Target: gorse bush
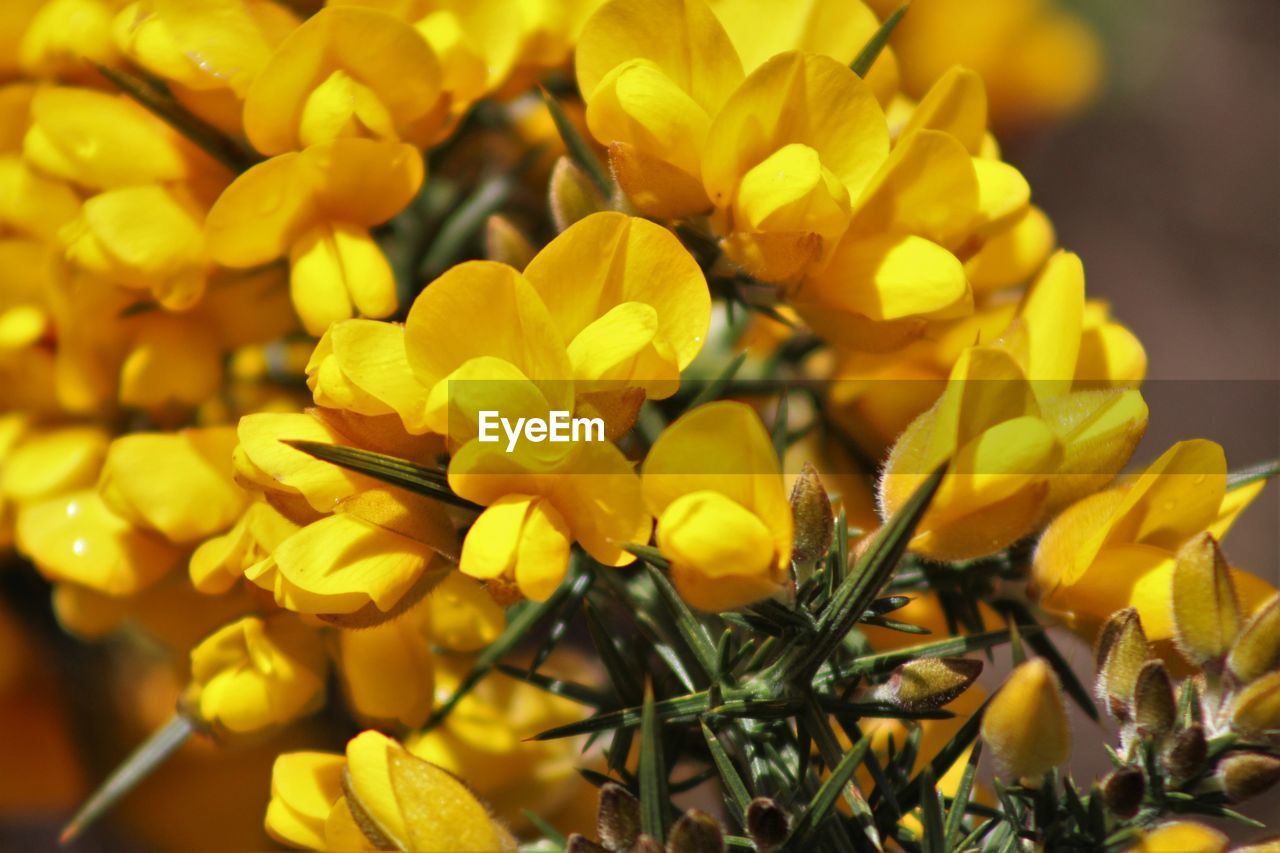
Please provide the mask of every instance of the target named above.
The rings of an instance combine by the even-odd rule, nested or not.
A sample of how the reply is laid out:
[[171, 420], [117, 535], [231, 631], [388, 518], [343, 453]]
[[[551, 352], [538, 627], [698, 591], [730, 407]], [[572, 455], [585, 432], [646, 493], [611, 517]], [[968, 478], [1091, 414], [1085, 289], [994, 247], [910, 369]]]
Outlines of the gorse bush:
[[[787, 850], [1216, 850], [1228, 841], [1203, 819], [1254, 822], [1233, 809], [1280, 779], [1280, 598], [1268, 582], [1228, 563], [1221, 540], [1278, 469], [1274, 461], [1232, 473], [1218, 444], [1183, 440], [1138, 473], [1124, 474], [1147, 426], [1144, 347], [1085, 287], [1085, 273], [989, 130], [1045, 121], [1085, 102], [1100, 72], [1090, 32], [1047, 3], [762, 3], [745, 0], [198, 0], [20, 0], [0, 19], [0, 542], [34, 566], [5, 588], [50, 598], [67, 643], [1, 614], [0, 705], [17, 697], [37, 654], [113, 662], [88, 681], [134, 706], [124, 731], [155, 730], [85, 801], [62, 835], [69, 842], [128, 795], [140, 815], [126, 833], [160, 847], [253, 845], [226, 825], [201, 828], [201, 801], [226, 784], [248, 792], [271, 839], [305, 849], [654, 851]], [[1119, 726], [1107, 774], [1073, 777], [1070, 708]], [[62, 667], [52, 687], [21, 696], [55, 728], [75, 669]], [[1096, 646], [1096, 685], [1072, 671], [1059, 625]], [[1015, 665], [990, 696], [977, 680], [1000, 649]], [[266, 755], [274, 764], [213, 765], [213, 756]], [[105, 711], [91, 737], [114, 737]], [[74, 784], [45, 805], [70, 807]], [[143, 780], [163, 772], [169, 798]]]

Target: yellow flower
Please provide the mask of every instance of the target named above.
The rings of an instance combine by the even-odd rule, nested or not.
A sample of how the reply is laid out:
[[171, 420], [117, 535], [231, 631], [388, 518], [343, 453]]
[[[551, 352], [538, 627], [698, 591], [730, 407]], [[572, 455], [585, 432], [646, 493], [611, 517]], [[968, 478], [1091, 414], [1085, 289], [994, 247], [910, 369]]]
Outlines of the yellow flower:
[[390, 725], [398, 723], [411, 728], [419, 727], [425, 722], [434, 702], [433, 656], [430, 650], [429, 632], [432, 606], [424, 599], [399, 618], [364, 630], [342, 630], [338, 632], [336, 660], [348, 706], [357, 719], [369, 725]]
[[[1076, 494], [1105, 485], [1127, 460], [1145, 427], [1147, 408], [1136, 390], [1096, 391], [1052, 395], [1064, 383], [1028, 381], [1017, 361], [1005, 350], [991, 347], [971, 347], [960, 355], [941, 400], [909, 426], [892, 449], [879, 489], [883, 514], [891, 517], [930, 472], [949, 459], [951, 468], [921, 521], [910, 546], [919, 552], [940, 559], [968, 559], [996, 552], [1029, 533], [1049, 513]], [[1075, 359], [1035, 366], [1048, 378]], [[1047, 396], [1038, 400], [1037, 389]]]
[[669, 563], [672, 580], [683, 597], [694, 606], [707, 611], [731, 610], [783, 591], [792, 550], [793, 522], [776, 454], [768, 435], [755, 412], [740, 402], [719, 402], [698, 407], [669, 426], [650, 449], [643, 466], [644, 500], [657, 521], [657, 545]]
[[[1076, 17], [1061, 10], [1064, 4], [1041, 0], [987, 0], [976, 4], [970, 0], [934, 0], [913, 5], [890, 39], [899, 57], [903, 88], [910, 96], [921, 97], [935, 80], [956, 62], [975, 69], [989, 85], [994, 122], [1007, 128], [1044, 123], [1078, 110], [1091, 98], [1101, 79], [1101, 53], [1096, 36]], [[868, 0], [883, 18], [902, 5], [896, 0]]]
[[241, 735], [275, 729], [314, 711], [324, 700], [326, 663], [319, 634], [288, 613], [269, 617], [247, 616], [214, 632], [191, 652], [191, 684], [186, 699], [199, 720], [213, 727], [216, 732]]
[[52, 87], [39, 90], [31, 100], [31, 124], [23, 142], [23, 153], [30, 164], [48, 174], [89, 189], [99, 190], [184, 180], [196, 174], [199, 168], [211, 168], [209, 160], [163, 121], [127, 97], [81, 88]]
[[676, 218], [704, 212], [711, 204], [702, 186], [701, 163], [712, 119], [743, 77], [742, 66], [726, 32], [704, 0], [610, 0], [586, 22], [575, 51], [577, 83], [587, 104], [587, 125], [594, 137], [609, 148], [610, 164], [622, 188], [641, 212], [660, 218]]
[[237, 440], [233, 426], [185, 430], [175, 433], [138, 433], [115, 439], [108, 450], [98, 486], [98, 490], [107, 506], [118, 515], [141, 528], [158, 532], [171, 542], [182, 544], [193, 543], [226, 529], [240, 517], [248, 503], [248, 495], [232, 480], [231, 455]]
[[1037, 782], [1044, 773], [1066, 762], [1070, 754], [1071, 737], [1063, 699], [1056, 675], [1043, 659], [1036, 658], [1017, 667], [1009, 676], [984, 713], [981, 729], [982, 737], [990, 747], [1000, 773], [1010, 780], [1029, 779]]
[[204, 292], [208, 262], [205, 253], [202, 213], [192, 203], [159, 186], [135, 186], [106, 191], [85, 201], [78, 219], [63, 229], [61, 236], [70, 262], [118, 286], [149, 291], [164, 308], [177, 311], [185, 310], [197, 303]]
[[275, 157], [244, 172], [220, 196], [205, 220], [208, 250], [214, 261], [233, 268], [252, 267], [289, 257], [293, 303], [307, 331], [319, 337], [331, 323], [351, 317], [355, 312], [379, 318], [395, 312], [397, 301], [391, 267], [368, 231], [405, 208], [424, 180], [421, 155], [409, 145], [363, 139], [339, 139]]
[[515, 851], [515, 840], [463, 783], [443, 769], [410, 754], [401, 745], [376, 732], [367, 730], [348, 742], [345, 756], [316, 753], [288, 753], [277, 758], [272, 774], [271, 795], [265, 822], [267, 832], [275, 839], [291, 846], [321, 850], [386, 849]]
[[[1265, 483], [1259, 482], [1228, 491], [1226, 461], [1221, 447], [1210, 441], [1196, 440], [1177, 443], [1143, 471], [1120, 485], [1085, 498], [1069, 507], [1048, 527], [1036, 550], [1032, 577], [1042, 606], [1060, 615], [1072, 629], [1088, 637], [1115, 611], [1129, 606], [1137, 609], [1147, 636], [1167, 658], [1174, 633], [1172, 621], [1172, 581], [1177, 551], [1206, 530], [1218, 539], [1228, 531], [1240, 512], [1258, 495]], [[1244, 615], [1252, 614], [1275, 590], [1267, 581], [1235, 568], [1230, 572]]]
[[[710, 5], [731, 39], [746, 72], [750, 73], [776, 55], [793, 50], [828, 56], [848, 66], [872, 37], [880, 25], [873, 11], [862, 1], [827, 0], [804, 4], [780, 4], [759, 0], [710, 0]], [[898, 65], [892, 49], [885, 47], [864, 77], [882, 103], [887, 103], [896, 92], [898, 81]]]
[[278, 544], [299, 529], [299, 525], [290, 520], [264, 501], [255, 501], [240, 516], [233, 527], [226, 533], [207, 539], [192, 553], [188, 566], [190, 581], [195, 589], [205, 594], [216, 595], [230, 590], [237, 580], [258, 563], [266, 559]]
[[430, 46], [413, 28], [386, 12], [352, 6], [323, 8], [286, 37], [255, 77], [244, 98], [244, 128], [252, 145], [266, 155], [276, 155], [347, 137], [358, 137], [425, 146], [437, 138], [444, 126], [448, 102], [443, 92], [440, 64]]
[[119, 56], [111, 36], [111, 26], [116, 3], [109, 0], [47, 0], [33, 16], [22, 35], [18, 57], [22, 70], [29, 76], [39, 78], [66, 78], [90, 81], [95, 73], [94, 64], [114, 66], [119, 64]]

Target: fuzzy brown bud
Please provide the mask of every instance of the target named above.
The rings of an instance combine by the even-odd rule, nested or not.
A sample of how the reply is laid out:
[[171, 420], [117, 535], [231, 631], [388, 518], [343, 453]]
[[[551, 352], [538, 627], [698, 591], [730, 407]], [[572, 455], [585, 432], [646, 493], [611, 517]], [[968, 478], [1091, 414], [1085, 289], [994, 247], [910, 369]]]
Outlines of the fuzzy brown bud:
[[1145, 794], [1145, 777], [1141, 770], [1135, 767], [1125, 767], [1113, 771], [1103, 780], [1102, 789], [1104, 800], [1109, 810], [1120, 818], [1129, 818], [1136, 814]]
[[895, 670], [888, 680], [874, 689], [871, 695], [873, 699], [914, 711], [934, 710], [948, 703], [965, 691], [982, 672], [983, 665], [980, 660], [961, 658], [921, 658], [902, 665]]
[[604, 846], [613, 850], [627, 849], [634, 846], [641, 830], [640, 803], [627, 789], [615, 783], [607, 783], [601, 787], [597, 820], [597, 833]]
[[1177, 707], [1171, 679], [1163, 662], [1159, 660], [1148, 660], [1141, 669], [1135, 682], [1133, 705], [1134, 721], [1140, 735], [1159, 739], [1165, 737], [1175, 726], [1177, 715]]
[[758, 797], [749, 804], [746, 814], [746, 827], [749, 835], [760, 851], [770, 851], [781, 845], [789, 833], [791, 823], [790, 818], [786, 811], [771, 799]]
[[1219, 762], [1216, 774], [1229, 801], [1237, 803], [1250, 799], [1264, 792], [1280, 781], [1280, 757], [1258, 752], [1236, 752], [1228, 755]]
[[574, 833], [568, 836], [565, 849], [565, 853], [610, 853], [607, 848], [593, 841], [578, 833]]
[[1130, 719], [1132, 698], [1138, 674], [1150, 655], [1150, 649], [1137, 610], [1129, 608], [1113, 614], [1100, 633], [1096, 657], [1098, 663], [1097, 694], [1112, 715], [1121, 720]]
[[725, 844], [723, 831], [719, 823], [707, 813], [690, 809], [677, 820], [670, 833], [667, 846], [669, 853], [720, 853], [725, 850]]
[[793, 561], [801, 565], [811, 565], [826, 556], [834, 540], [834, 517], [829, 497], [812, 463], [806, 462], [792, 489], [789, 499], [794, 522]]
[[1171, 741], [1164, 753], [1164, 765], [1171, 775], [1177, 779], [1187, 779], [1198, 773], [1207, 758], [1208, 750], [1207, 739], [1202, 725], [1195, 724], [1180, 732]]

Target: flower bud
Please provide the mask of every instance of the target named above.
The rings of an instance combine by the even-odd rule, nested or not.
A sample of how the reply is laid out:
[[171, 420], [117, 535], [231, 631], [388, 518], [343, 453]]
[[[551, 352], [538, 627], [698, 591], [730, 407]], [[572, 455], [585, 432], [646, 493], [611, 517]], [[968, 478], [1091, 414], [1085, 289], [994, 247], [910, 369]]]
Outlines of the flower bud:
[[983, 665], [980, 660], [961, 658], [921, 658], [904, 664], [896, 669], [887, 682], [876, 687], [872, 694], [873, 699], [894, 704], [907, 710], [918, 711], [937, 709], [950, 702], [969, 687], [982, 671]]
[[1163, 756], [1163, 763], [1170, 774], [1177, 779], [1188, 779], [1197, 774], [1207, 758], [1208, 750], [1207, 740], [1203, 726], [1197, 723], [1180, 732], [1169, 745]]
[[509, 218], [501, 214], [493, 214], [486, 219], [485, 240], [485, 257], [490, 260], [506, 264], [522, 270], [534, 256], [536, 251], [529, 240]]
[[1234, 728], [1249, 734], [1259, 734], [1269, 731], [1280, 729], [1280, 671], [1275, 671], [1255, 680], [1237, 694], [1232, 701], [1231, 723]]
[[1143, 666], [1137, 676], [1134, 692], [1133, 705], [1134, 718], [1139, 734], [1146, 737], [1163, 738], [1173, 729], [1177, 716], [1177, 707], [1170, 678], [1163, 662], [1159, 660], [1149, 660]]
[[725, 848], [724, 833], [719, 823], [708, 814], [691, 808], [677, 820], [670, 833], [667, 846], [668, 853], [721, 853]]
[[1118, 719], [1124, 720], [1130, 717], [1132, 699], [1138, 675], [1149, 656], [1150, 651], [1137, 609], [1127, 608], [1112, 615], [1100, 633], [1095, 655], [1098, 668], [1096, 691], [1099, 698], [1105, 702], [1109, 713]]
[[1144, 834], [1139, 842], [1133, 849], [1137, 853], [1186, 853], [1191, 850], [1200, 853], [1225, 853], [1229, 843], [1227, 837], [1219, 831], [1199, 823], [1188, 821], [1172, 821], [1163, 824]]
[[1240, 607], [1228, 566], [1212, 534], [1206, 533], [1188, 542], [1178, 553], [1173, 573], [1172, 594], [1174, 634], [1178, 647], [1187, 658], [1198, 665], [1204, 666], [1218, 660], [1228, 652], [1239, 630], [1241, 620]]
[[1133, 816], [1141, 805], [1145, 792], [1145, 778], [1141, 770], [1135, 767], [1124, 767], [1116, 770], [1107, 775], [1102, 784], [1102, 793], [1108, 809], [1120, 818], [1128, 818]]
[[573, 833], [568, 836], [565, 849], [566, 853], [608, 853], [608, 849], [578, 833]]
[[1224, 792], [1229, 802], [1238, 803], [1250, 799], [1268, 790], [1280, 780], [1280, 757], [1259, 752], [1238, 752], [1229, 754], [1219, 762], [1216, 775], [1223, 787]]
[[757, 797], [749, 805], [745, 816], [747, 832], [760, 851], [770, 851], [781, 845], [788, 835], [791, 825], [790, 817], [781, 806], [769, 798]]
[[829, 497], [812, 463], [806, 461], [800, 476], [794, 484], [789, 498], [794, 522], [794, 535], [792, 561], [798, 565], [812, 565], [827, 555], [834, 538], [834, 518]]
[[601, 787], [597, 820], [597, 834], [607, 848], [615, 850], [627, 849], [633, 846], [640, 833], [640, 808], [638, 800], [626, 789], [614, 783], [608, 783]]
[[584, 172], [567, 158], [562, 156], [555, 163], [549, 181], [548, 197], [550, 210], [558, 231], [562, 232], [575, 223], [594, 213], [608, 209], [608, 204], [598, 189]]
[[1012, 672], [1001, 689], [991, 701], [982, 720], [981, 735], [990, 746], [1001, 775], [1014, 779], [1039, 779], [1044, 773], [1067, 760], [1070, 750], [1070, 733], [1063, 699], [1057, 678], [1047, 663], [1038, 657], [1021, 665]]
[[1247, 684], [1280, 666], [1280, 593], [1277, 593], [1256, 612], [1237, 637], [1227, 659], [1228, 669], [1240, 683]]

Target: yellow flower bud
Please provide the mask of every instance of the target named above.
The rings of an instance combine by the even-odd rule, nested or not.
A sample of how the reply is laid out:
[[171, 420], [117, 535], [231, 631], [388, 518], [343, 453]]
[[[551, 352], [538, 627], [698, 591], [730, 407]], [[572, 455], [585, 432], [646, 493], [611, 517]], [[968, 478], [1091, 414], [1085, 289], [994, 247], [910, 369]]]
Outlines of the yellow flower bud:
[[1216, 853], [1225, 853], [1228, 847], [1228, 839], [1224, 834], [1203, 824], [1190, 821], [1172, 821], [1164, 823], [1145, 833], [1133, 849], [1134, 853]]
[[271, 797], [266, 811], [265, 828], [272, 838], [291, 846], [315, 850], [326, 849], [326, 823], [335, 804], [342, 796], [342, 775], [346, 760], [340, 755], [316, 752], [284, 753], [275, 759], [271, 776]]
[[1231, 703], [1231, 722], [1232, 726], [1247, 734], [1260, 734], [1280, 729], [1280, 671], [1274, 671], [1255, 680], [1236, 694]]
[[939, 708], [949, 703], [969, 687], [982, 671], [983, 666], [980, 660], [961, 658], [922, 658], [899, 666], [885, 683], [876, 687], [871, 693], [872, 698], [888, 702], [910, 710], [929, 710]]
[[192, 684], [188, 698], [197, 717], [216, 731], [228, 734], [248, 734], [280, 727], [313, 711], [324, 701], [326, 658], [318, 633], [287, 613], [267, 618], [247, 616], [216, 631], [191, 651]]
[[1001, 775], [1010, 779], [1026, 779], [1038, 781], [1047, 771], [1064, 763], [1069, 756], [1071, 738], [1063, 699], [1056, 675], [1044, 660], [1037, 658], [1022, 664], [1011, 673], [1004, 685], [988, 705], [981, 726], [982, 737], [990, 746]]
[[1227, 659], [1228, 670], [1242, 683], [1248, 683], [1275, 669], [1280, 662], [1280, 592], [1258, 609], [1238, 635]]
[[1213, 535], [1206, 533], [1186, 543], [1178, 553], [1175, 561], [1172, 583], [1172, 598], [1175, 639], [1181, 652], [1198, 665], [1218, 664], [1230, 648], [1239, 630], [1241, 621], [1240, 608], [1227, 564]]
[[1216, 775], [1229, 802], [1236, 803], [1248, 800], [1268, 790], [1280, 780], [1280, 757], [1262, 752], [1232, 752], [1223, 758], [1219, 764]]

